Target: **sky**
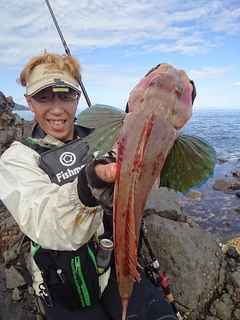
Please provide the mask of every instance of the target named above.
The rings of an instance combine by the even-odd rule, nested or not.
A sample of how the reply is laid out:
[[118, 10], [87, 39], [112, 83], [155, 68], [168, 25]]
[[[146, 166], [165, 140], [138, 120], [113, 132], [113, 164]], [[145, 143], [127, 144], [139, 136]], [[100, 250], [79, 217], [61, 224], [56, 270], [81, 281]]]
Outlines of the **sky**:
[[[51, 6], [63, 36], [72, 55], [77, 58], [82, 67], [82, 78], [83, 84], [92, 104], [100, 103], [110, 105], [124, 110], [130, 92], [143, 76], [153, 67], [162, 62], [168, 62], [176, 68], [185, 70], [190, 78], [194, 80], [197, 90], [197, 97], [194, 104], [194, 108], [240, 108], [240, 0], [197, 0], [193, 1], [165, 0], [133, 0], [129, 1], [121, 0], [49, 0]], [[16, 82], [22, 69], [31, 57], [42, 53], [44, 49], [53, 53], [64, 54], [65, 50], [50, 13], [45, 0], [1, 0], [0, 7], [0, 90], [7, 96], [12, 96], [16, 103], [26, 105], [24, 96], [25, 88]], [[86, 101], [82, 95], [79, 106], [79, 111], [88, 107]]]

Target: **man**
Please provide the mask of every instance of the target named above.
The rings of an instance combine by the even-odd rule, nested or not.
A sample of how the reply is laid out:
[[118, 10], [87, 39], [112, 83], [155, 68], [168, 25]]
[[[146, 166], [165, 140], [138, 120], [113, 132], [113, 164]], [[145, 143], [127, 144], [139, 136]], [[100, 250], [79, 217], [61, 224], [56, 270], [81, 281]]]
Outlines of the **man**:
[[[21, 229], [32, 241], [32, 269], [33, 285], [37, 296], [40, 296], [48, 319], [117, 319], [121, 319], [121, 304], [118, 292], [114, 265], [109, 266], [102, 275], [98, 275], [93, 263], [97, 240], [94, 236], [111, 235], [111, 217], [105, 215], [99, 203], [103, 204], [104, 209], [111, 211], [111, 196], [108, 203], [100, 201], [102, 192], [107, 190], [112, 191], [116, 175], [116, 164], [112, 158], [106, 157], [98, 161], [92, 161], [93, 157], [83, 160], [87, 149], [82, 153], [76, 152], [79, 140], [89, 134], [90, 130], [73, 124], [81, 93], [78, 84], [81, 69], [79, 63], [74, 57], [51, 54], [45, 51], [43, 55], [34, 57], [28, 62], [20, 75], [20, 83], [27, 88], [25, 97], [30, 109], [34, 114], [35, 125], [31, 136], [26, 143], [14, 142], [10, 148], [3, 154], [0, 160], [0, 174], [1, 178], [0, 197], [19, 225]], [[133, 319], [177, 319], [170, 306], [161, 294], [143, 274], [142, 281], [135, 284], [128, 311], [127, 317]], [[93, 198], [92, 189], [98, 190], [99, 199]], [[61, 159], [61, 163], [55, 164], [59, 154], [64, 155]], [[72, 156], [75, 160], [71, 167], [65, 167], [71, 162]], [[70, 262], [67, 269], [68, 258]]]

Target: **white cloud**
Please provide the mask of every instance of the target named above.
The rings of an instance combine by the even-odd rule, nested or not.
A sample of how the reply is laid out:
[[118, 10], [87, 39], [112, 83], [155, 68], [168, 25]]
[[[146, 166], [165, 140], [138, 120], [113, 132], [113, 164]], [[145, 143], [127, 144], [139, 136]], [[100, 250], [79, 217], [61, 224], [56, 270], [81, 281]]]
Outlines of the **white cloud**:
[[197, 70], [190, 70], [188, 75], [194, 79], [205, 79], [214, 78], [218, 78], [224, 74], [228, 73], [233, 71], [233, 67], [231, 66], [217, 67], [209, 66], [205, 66], [201, 69]]
[[[93, 64], [95, 65], [85, 65], [84, 68], [86, 75], [85, 80], [95, 85], [99, 85], [101, 86], [104, 82], [104, 86], [111, 86], [109, 87], [116, 86], [129, 85], [133, 86], [134, 84], [138, 83], [139, 79], [139, 77], [128, 76], [124, 75], [124, 71], [123, 73], [119, 75], [118, 73], [113, 73], [111, 67], [108, 65]], [[129, 73], [129, 70], [126, 70], [126, 73]]]
[[[162, 61], [167, 61], [168, 57], [181, 68], [181, 64], [193, 79], [221, 79], [227, 83], [238, 83], [236, 78], [224, 78], [233, 74], [236, 69], [240, 68], [238, 59], [240, 26], [239, 20], [240, 14], [240, 5], [238, 0], [225, 1], [219, 0], [212, 1], [206, 0], [187, 0], [183, 2], [176, 0], [134, 0], [130, 1], [114, 0], [83, 0], [79, 1], [65, 0], [49, 0], [64, 37], [72, 54], [78, 57], [83, 67], [83, 79], [88, 88], [91, 83], [96, 91], [97, 86], [101, 88], [102, 97], [108, 95], [109, 87], [118, 101], [124, 100], [129, 91], [151, 67]], [[32, 56], [40, 54], [45, 48], [51, 52], [64, 53], [64, 49], [46, 4], [44, 0], [9, 0], [0, 2], [0, 19], [1, 23], [0, 40], [0, 78], [5, 77], [7, 71], [18, 75], [25, 64]], [[229, 46], [227, 37], [233, 37], [234, 45]], [[119, 89], [120, 93], [121, 97], [116, 97]], [[109, 56], [109, 62], [105, 55]], [[9, 84], [13, 81], [9, 78]]]
[[139, 54], [154, 53], [164, 53], [177, 52], [177, 53], [189, 56], [193, 56], [199, 54], [205, 54], [212, 50], [216, 45], [209, 42], [208, 40], [204, 39], [200, 33], [196, 32], [189, 36], [180, 37], [180, 38], [174, 41], [169, 41], [168, 43], [164, 43], [164, 41], [161, 41], [161, 43], [156, 45], [149, 45], [143, 46], [143, 48], [146, 51], [142, 51], [134, 54]]
[[[236, 9], [237, 5], [232, 2], [215, 1], [212, 5], [207, 1], [187, 1], [183, 3], [176, 0], [168, 0], [162, 1], [154, 0], [150, 2], [146, 0], [126, 2], [119, 0], [90, 1], [86, 0], [74, 2], [74, 6], [69, 4], [71, 0], [58, 1], [50, 0], [54, 13], [69, 47], [75, 52], [79, 48], [83, 50], [92, 50], [98, 48], [108, 48], [116, 46], [120, 47], [141, 45], [144, 49], [140, 51], [147, 53], [162, 51], [167, 52], [176, 51], [188, 55], [196, 54], [202, 47], [202, 53], [206, 53], [215, 46], [214, 42], [210, 43], [206, 35], [206, 27], [210, 31], [218, 31], [237, 32], [239, 25], [238, 21], [240, 8]], [[0, 4], [1, 20], [1, 26], [0, 42], [5, 45], [1, 49], [1, 70], [5, 64], [15, 64], [35, 54], [43, 48], [49, 48], [53, 51], [59, 52], [61, 48], [60, 40], [46, 4], [44, 0], [27, 0], [23, 2], [16, 0], [10, 0], [6, 3]]]
[[234, 87], [240, 87], [240, 82], [237, 82], [232, 85]]

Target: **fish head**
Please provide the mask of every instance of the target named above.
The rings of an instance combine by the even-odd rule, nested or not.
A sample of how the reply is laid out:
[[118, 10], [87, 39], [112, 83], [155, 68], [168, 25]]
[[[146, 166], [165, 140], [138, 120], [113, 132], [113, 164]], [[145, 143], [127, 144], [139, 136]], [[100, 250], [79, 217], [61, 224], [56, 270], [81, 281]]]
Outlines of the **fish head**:
[[185, 71], [176, 69], [169, 64], [163, 63], [156, 69], [140, 80], [140, 81], [133, 89], [130, 93], [128, 104], [129, 106], [129, 112], [139, 112], [143, 105], [146, 109], [146, 101], [149, 108], [154, 107], [156, 112], [163, 115], [177, 130], [181, 129], [192, 116], [192, 95], [193, 87]]

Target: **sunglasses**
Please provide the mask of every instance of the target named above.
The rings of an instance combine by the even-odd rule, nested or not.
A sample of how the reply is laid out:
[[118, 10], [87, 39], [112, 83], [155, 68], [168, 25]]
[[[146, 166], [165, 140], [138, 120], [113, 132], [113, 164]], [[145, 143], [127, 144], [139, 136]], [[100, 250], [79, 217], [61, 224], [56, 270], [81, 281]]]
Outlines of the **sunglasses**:
[[70, 88], [68, 88], [68, 91], [64, 92], [53, 92], [52, 89], [44, 89], [32, 96], [29, 96], [33, 99], [39, 102], [43, 103], [51, 101], [54, 97], [56, 95], [62, 100], [67, 102], [68, 101], [73, 101], [77, 99], [80, 95], [79, 93]]

